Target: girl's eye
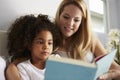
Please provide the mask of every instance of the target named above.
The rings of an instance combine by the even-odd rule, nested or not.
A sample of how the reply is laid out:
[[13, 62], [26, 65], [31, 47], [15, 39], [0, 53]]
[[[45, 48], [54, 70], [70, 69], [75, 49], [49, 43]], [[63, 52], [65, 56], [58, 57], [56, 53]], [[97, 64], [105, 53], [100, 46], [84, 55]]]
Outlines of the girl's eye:
[[48, 42], [49, 45], [53, 45], [53, 42]]
[[43, 41], [42, 40], [38, 40], [37, 43], [42, 44], [43, 44]]

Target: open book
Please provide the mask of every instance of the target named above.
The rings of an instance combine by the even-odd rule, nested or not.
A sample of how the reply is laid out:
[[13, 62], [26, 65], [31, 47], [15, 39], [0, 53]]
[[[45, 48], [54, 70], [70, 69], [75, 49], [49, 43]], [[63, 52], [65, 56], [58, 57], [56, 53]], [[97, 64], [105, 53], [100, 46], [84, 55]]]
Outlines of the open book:
[[112, 62], [113, 61], [117, 50], [115, 50], [110, 53], [104, 56], [97, 58], [97, 61], [93, 63], [89, 63], [78, 60], [71, 59], [65, 58], [60, 58], [54, 57], [52, 56], [48, 58], [46, 65], [45, 78], [44, 80], [97, 80], [98, 77], [102, 74], [106, 73], [109, 69]]

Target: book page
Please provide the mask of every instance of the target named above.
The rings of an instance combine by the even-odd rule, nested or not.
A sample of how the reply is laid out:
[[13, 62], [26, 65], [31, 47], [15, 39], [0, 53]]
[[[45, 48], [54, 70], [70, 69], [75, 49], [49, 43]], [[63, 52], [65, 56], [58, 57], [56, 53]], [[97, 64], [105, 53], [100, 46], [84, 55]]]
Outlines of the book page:
[[109, 69], [113, 61], [116, 54], [117, 50], [115, 50], [110, 53], [106, 55], [100, 59], [96, 62], [97, 66], [97, 71], [96, 76], [94, 80], [95, 80], [101, 75], [107, 72], [108, 72]]

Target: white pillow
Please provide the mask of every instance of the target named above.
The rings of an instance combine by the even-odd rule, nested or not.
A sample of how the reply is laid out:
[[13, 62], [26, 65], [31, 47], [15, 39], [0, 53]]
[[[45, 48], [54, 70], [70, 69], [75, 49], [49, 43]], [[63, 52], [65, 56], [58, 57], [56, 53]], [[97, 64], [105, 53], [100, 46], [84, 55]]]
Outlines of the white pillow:
[[0, 80], [5, 80], [5, 74], [4, 76], [6, 66], [6, 62], [5, 59], [3, 59], [0, 55]]

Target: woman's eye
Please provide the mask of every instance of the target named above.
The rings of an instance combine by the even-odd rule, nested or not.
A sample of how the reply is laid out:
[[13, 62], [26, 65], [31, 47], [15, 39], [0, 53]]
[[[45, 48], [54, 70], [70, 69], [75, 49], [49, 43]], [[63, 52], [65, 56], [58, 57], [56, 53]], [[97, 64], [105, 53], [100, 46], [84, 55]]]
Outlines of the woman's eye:
[[66, 19], [69, 19], [69, 17], [67, 16], [62, 16]]
[[76, 20], [78, 19], [74, 20], [75, 22], [79, 22], [81, 20]]

